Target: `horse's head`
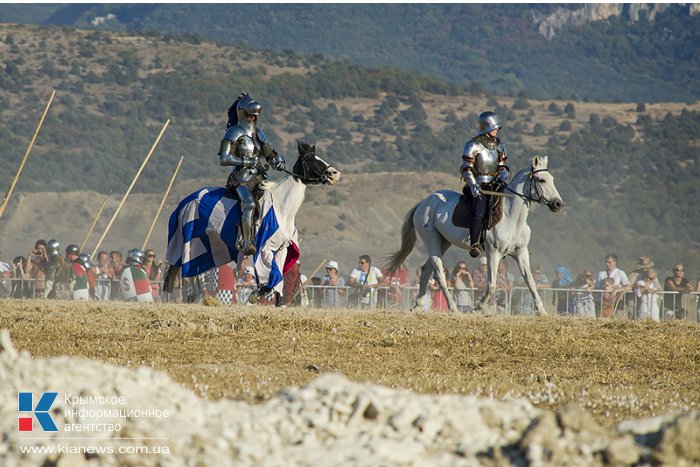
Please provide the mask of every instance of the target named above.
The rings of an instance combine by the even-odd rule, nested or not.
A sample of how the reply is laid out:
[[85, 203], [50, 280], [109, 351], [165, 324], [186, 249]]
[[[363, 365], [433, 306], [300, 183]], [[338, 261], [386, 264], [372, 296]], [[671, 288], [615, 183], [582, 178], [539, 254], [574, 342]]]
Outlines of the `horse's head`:
[[317, 156], [315, 152], [315, 145], [310, 145], [299, 140], [298, 145], [299, 156], [292, 170], [293, 175], [305, 184], [324, 184], [335, 185], [339, 180], [341, 173], [322, 159]]
[[540, 202], [548, 206], [552, 212], [557, 212], [563, 208], [564, 204], [558, 191], [554, 183], [554, 178], [547, 168], [548, 160], [548, 156], [534, 156], [529, 176], [530, 180], [530, 197], [533, 201]]

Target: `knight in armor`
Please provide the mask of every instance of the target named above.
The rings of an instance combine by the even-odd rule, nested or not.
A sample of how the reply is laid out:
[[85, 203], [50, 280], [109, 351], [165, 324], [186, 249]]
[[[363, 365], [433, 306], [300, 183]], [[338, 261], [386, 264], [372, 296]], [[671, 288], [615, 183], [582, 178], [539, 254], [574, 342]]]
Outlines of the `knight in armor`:
[[482, 113], [478, 118], [479, 128], [479, 134], [468, 141], [465, 145], [462, 157], [462, 164], [460, 168], [461, 177], [466, 183], [463, 191], [466, 199], [472, 199], [472, 217], [470, 231], [470, 257], [479, 257], [482, 252], [480, 238], [482, 229], [490, 202], [490, 197], [482, 191], [498, 191], [509, 182], [510, 171], [506, 164], [507, 157], [506, 148], [497, 136], [502, 127], [500, 120], [494, 112], [487, 111]]
[[255, 254], [256, 203], [254, 191], [261, 182], [267, 179], [267, 171], [268, 165], [280, 171], [285, 169], [285, 160], [271, 146], [262, 130], [257, 127], [257, 120], [262, 110], [262, 106], [244, 91], [240, 95], [229, 109], [229, 119], [226, 132], [220, 145], [219, 157], [220, 165], [234, 167], [228, 178], [227, 188], [235, 193], [239, 200], [241, 208], [240, 235], [237, 245], [239, 251], [245, 255]]
[[95, 300], [95, 293], [96, 277], [91, 265], [90, 256], [86, 253], [80, 253], [76, 259], [72, 263], [72, 270], [74, 279], [72, 300]]
[[127, 252], [126, 266], [122, 272], [120, 280], [122, 297], [125, 301], [148, 302], [153, 302], [153, 298], [151, 290], [151, 285], [148, 276], [144, 267], [144, 252], [140, 249], [132, 249]]
[[66, 257], [59, 254], [59, 249], [60, 245], [57, 240], [53, 239], [47, 243], [47, 250], [48, 262], [46, 278], [45, 298], [71, 300], [72, 296], [71, 284], [72, 276], [71, 262], [78, 257], [79, 250], [76, 245], [69, 245], [66, 249]]

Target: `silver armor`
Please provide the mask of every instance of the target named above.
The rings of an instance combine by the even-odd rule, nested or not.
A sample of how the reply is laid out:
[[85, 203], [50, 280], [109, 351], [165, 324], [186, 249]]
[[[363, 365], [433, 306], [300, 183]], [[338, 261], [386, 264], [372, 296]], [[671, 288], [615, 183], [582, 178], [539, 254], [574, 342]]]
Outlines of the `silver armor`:
[[490, 111], [486, 111], [479, 115], [479, 122], [480, 134], [485, 134], [497, 129], [501, 130], [502, 126], [499, 117], [495, 113]]
[[49, 259], [60, 255], [59, 250], [60, 245], [58, 241], [54, 239], [52, 239], [47, 242], [47, 255]]
[[234, 166], [227, 183], [227, 187], [237, 193], [241, 206], [242, 213], [241, 222], [241, 240], [238, 245], [240, 250], [245, 254], [252, 254], [254, 250], [253, 243], [255, 235], [255, 213], [256, 205], [253, 195], [253, 189], [261, 182], [266, 179], [267, 163], [277, 170], [285, 170], [285, 159], [271, 147], [264, 133], [257, 126], [257, 119], [262, 111], [262, 106], [246, 93], [242, 92], [238, 99], [235, 110], [237, 121], [227, 129], [220, 146], [219, 157], [221, 166]]
[[470, 186], [492, 183], [496, 178], [503, 182], [507, 182], [510, 175], [509, 169], [506, 164], [507, 158], [507, 154], [505, 146], [498, 138], [492, 138], [487, 135], [480, 135], [466, 142], [464, 149], [462, 158], [463, 162], [460, 169], [460, 173]]
[[86, 253], [81, 253], [78, 257], [77, 262], [87, 269], [89, 269], [93, 266], [90, 260], [90, 256]]
[[143, 250], [139, 249], [132, 249], [128, 251], [126, 263], [130, 264], [134, 263], [143, 264], [145, 255], [144, 254]]
[[506, 165], [507, 155], [505, 147], [496, 135], [502, 127], [500, 120], [494, 112], [483, 112], [478, 118], [479, 134], [465, 144], [460, 171], [461, 176], [465, 181], [471, 193], [471, 201], [472, 215], [469, 230], [470, 247], [469, 254], [473, 257], [479, 257], [482, 252], [481, 239], [482, 231], [490, 203], [489, 197], [484, 197], [483, 190], [493, 191], [498, 188], [491, 186], [494, 182], [507, 183], [511, 173]]

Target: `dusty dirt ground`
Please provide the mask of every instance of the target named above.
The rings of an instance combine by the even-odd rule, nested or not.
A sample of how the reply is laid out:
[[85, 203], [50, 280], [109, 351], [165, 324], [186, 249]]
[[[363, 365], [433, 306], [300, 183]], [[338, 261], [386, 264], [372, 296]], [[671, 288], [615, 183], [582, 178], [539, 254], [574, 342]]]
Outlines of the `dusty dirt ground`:
[[587, 409], [601, 425], [612, 427], [622, 421], [698, 409], [700, 399], [700, 327], [688, 322], [639, 322], [548, 317], [538, 318], [494, 316], [488, 317], [425, 313], [340, 311], [285, 308], [107, 303], [82, 303], [30, 300], [25, 301], [1, 300], [0, 305], [0, 329], [7, 328], [18, 351], [29, 350], [34, 357], [79, 356], [128, 367], [146, 366], [164, 371], [181, 384], [210, 399], [228, 398], [250, 402], [267, 400], [287, 386], [305, 386], [322, 372], [340, 372], [351, 380], [435, 394], [468, 394], [480, 397], [527, 399], [539, 408], [556, 409], [572, 401]]

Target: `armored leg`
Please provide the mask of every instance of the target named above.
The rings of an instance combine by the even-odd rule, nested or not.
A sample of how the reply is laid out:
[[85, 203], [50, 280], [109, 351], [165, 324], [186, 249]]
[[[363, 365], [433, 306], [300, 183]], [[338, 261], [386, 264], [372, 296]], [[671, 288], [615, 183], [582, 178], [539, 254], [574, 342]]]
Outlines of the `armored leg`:
[[488, 203], [486, 196], [480, 196], [482, 197], [473, 199], [472, 210], [472, 220], [470, 230], [470, 241], [471, 245], [470, 250], [470, 256], [477, 257], [481, 255], [481, 247], [479, 243], [479, 238], [483, 225], [486, 214]]
[[254, 254], [256, 250], [254, 245], [255, 233], [255, 214], [256, 204], [252, 194], [252, 189], [246, 186], [239, 185], [236, 189], [241, 207], [241, 217], [240, 226], [241, 236], [238, 247], [241, 252], [246, 255], [250, 255]]

